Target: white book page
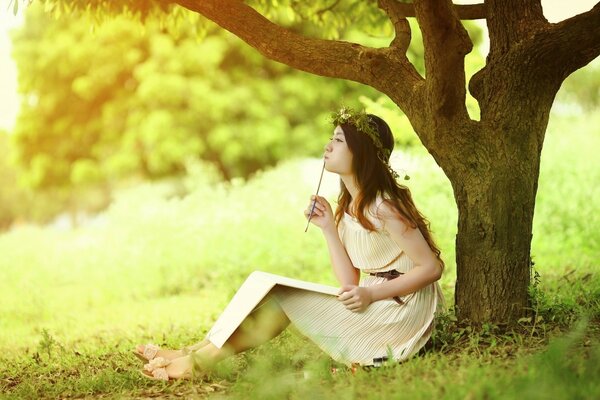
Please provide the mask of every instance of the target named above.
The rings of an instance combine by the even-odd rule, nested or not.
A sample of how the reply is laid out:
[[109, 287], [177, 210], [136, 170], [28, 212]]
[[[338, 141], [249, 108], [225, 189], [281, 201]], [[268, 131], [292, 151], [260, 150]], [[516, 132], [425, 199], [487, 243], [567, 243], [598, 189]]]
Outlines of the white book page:
[[251, 274], [236, 293], [215, 323], [210, 331], [207, 335], [207, 339], [220, 349], [235, 330], [269, 292], [277, 284], [334, 296], [337, 296], [339, 288], [331, 286], [299, 280], [278, 275], [257, 271]]

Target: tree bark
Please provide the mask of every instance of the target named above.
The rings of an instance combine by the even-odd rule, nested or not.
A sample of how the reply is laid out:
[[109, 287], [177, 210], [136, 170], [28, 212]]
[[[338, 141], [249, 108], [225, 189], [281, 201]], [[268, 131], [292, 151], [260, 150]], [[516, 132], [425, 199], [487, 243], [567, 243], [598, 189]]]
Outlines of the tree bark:
[[[455, 168], [446, 166], [453, 189], [458, 209], [458, 231], [456, 239], [457, 282], [455, 294], [455, 305], [458, 318], [477, 324], [488, 322], [503, 324], [513, 322], [523, 315], [528, 304], [527, 291], [530, 280], [530, 247], [532, 235], [532, 226], [539, 171], [540, 157], [536, 141], [529, 136], [516, 146], [504, 135], [503, 128], [479, 123], [480, 131], [470, 133], [486, 139], [472, 147], [472, 155], [463, 161], [466, 165], [454, 172]], [[513, 115], [516, 119], [511, 129], [524, 132], [530, 129], [545, 130], [544, 121], [540, 121], [535, 127]], [[511, 154], [506, 153], [507, 146], [511, 146]]]

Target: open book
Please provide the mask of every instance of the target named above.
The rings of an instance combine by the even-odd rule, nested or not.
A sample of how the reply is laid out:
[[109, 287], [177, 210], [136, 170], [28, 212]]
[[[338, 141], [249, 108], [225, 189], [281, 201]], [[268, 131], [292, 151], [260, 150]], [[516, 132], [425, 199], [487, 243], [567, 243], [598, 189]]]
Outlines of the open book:
[[269, 292], [276, 285], [281, 285], [336, 296], [340, 288], [290, 278], [260, 271], [254, 271], [246, 280], [234, 296], [208, 333], [206, 338], [220, 349], [243, 321]]

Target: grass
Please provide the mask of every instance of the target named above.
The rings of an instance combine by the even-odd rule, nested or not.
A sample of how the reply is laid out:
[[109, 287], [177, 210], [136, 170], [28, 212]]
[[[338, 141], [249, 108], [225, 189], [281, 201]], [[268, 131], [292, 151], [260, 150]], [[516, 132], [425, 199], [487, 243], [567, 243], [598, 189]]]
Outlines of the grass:
[[[600, 182], [600, 162], [593, 150], [600, 147], [600, 137], [588, 127], [598, 126], [598, 112], [583, 121], [552, 117], [543, 153], [531, 251], [538, 275], [531, 288], [536, 314], [509, 333], [490, 325], [477, 332], [457, 325], [450, 312], [440, 318], [432, 340], [418, 356], [400, 365], [388, 365], [376, 370], [352, 372], [336, 364], [310, 342], [291, 330], [260, 348], [225, 361], [208, 379], [170, 384], [146, 381], [137, 372], [141, 364], [129, 352], [136, 343], [151, 341], [175, 348], [200, 340], [246, 276], [256, 269], [335, 285], [329, 269], [327, 251], [320, 232], [313, 226], [304, 234], [305, 221], [302, 212], [316, 185], [321, 166], [320, 160], [292, 160], [247, 182], [235, 181], [227, 185], [213, 183], [209, 168], [192, 164], [186, 180], [145, 185], [119, 193], [108, 210], [82, 228], [71, 230], [25, 226], [0, 236], [0, 393], [2, 398], [142, 398], [153, 397], [290, 399], [469, 398], [473, 399], [538, 398], [599, 398], [600, 278], [597, 274], [600, 250], [600, 219], [593, 199], [599, 194], [594, 182]], [[431, 159], [422, 149], [394, 155], [393, 163], [412, 177], [407, 182], [420, 209], [429, 217], [448, 266], [441, 282], [448, 304], [452, 304], [455, 274], [453, 243], [456, 230], [456, 214], [450, 184]], [[325, 176], [322, 193], [333, 201], [337, 188], [335, 176]]]

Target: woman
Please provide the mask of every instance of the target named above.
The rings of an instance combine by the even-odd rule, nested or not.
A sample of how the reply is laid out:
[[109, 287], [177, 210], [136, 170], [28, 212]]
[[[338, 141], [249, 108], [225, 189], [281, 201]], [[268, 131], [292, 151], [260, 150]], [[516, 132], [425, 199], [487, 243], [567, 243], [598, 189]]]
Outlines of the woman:
[[391, 355], [397, 361], [404, 360], [418, 351], [430, 337], [435, 312], [444, 303], [438, 283], [444, 266], [438, 248], [432, 239], [428, 222], [415, 207], [408, 189], [397, 182], [398, 177], [388, 164], [394, 142], [390, 127], [378, 116], [343, 108], [331, 117], [335, 128], [333, 136], [325, 147], [324, 160], [326, 170], [340, 175], [341, 190], [335, 214], [326, 198], [314, 195], [303, 215], [321, 229], [327, 244], [334, 273], [341, 286], [338, 297], [310, 291], [276, 285], [220, 348], [211, 342], [209, 333], [207, 340], [182, 350], [161, 350], [153, 345], [137, 346], [136, 355], [151, 362], [146, 364], [144, 374], [155, 379], [183, 378], [191, 376], [193, 364], [205, 369], [229, 356], [259, 345], [276, 336], [291, 323], [337, 361], [347, 364], [376, 365]]

